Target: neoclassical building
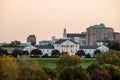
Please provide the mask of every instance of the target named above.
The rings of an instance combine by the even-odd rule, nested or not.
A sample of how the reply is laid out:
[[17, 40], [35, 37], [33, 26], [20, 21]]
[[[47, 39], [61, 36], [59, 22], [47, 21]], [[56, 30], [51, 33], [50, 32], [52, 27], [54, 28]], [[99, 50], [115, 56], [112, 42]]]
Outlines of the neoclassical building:
[[[98, 45], [93, 46], [89, 45], [91, 46], [87, 45], [89, 46], [84, 45], [86, 44], [86, 33], [79, 34], [71, 33], [67, 33], [66, 27], [63, 32], [63, 38], [59, 39], [56, 39], [55, 36], [53, 36], [51, 42], [50, 40], [48, 41], [49, 40], [40, 41], [40, 44], [35, 46], [32, 46], [30, 45], [24, 48], [24, 50], [26, 50], [30, 52], [32, 49], [40, 49], [42, 51], [43, 55], [48, 54], [48, 56], [51, 56], [53, 50], [57, 50], [61, 52], [60, 53], [66, 52], [70, 54], [71, 56], [71, 54], [75, 54], [78, 50], [83, 50], [87, 55], [88, 53], [92, 56], [95, 50], [100, 50], [101, 52], [105, 52], [109, 50], [109, 48], [100, 43], [98, 43]], [[28, 49], [29, 48], [31, 49]]]

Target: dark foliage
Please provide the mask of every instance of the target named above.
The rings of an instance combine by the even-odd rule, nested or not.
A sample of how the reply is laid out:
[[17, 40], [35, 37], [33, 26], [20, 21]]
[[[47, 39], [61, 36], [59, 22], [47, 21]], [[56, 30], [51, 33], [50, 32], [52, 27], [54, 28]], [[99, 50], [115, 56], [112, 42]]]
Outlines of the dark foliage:
[[28, 51], [24, 51], [23, 50], [22, 55], [27, 55], [25, 56], [29, 55], [29, 52]]
[[92, 76], [92, 80], [112, 80], [112, 78], [110, 74], [105, 70], [101, 70], [97, 68], [92, 72], [92, 74], [91, 78]]
[[17, 57], [22, 55], [22, 51], [19, 49], [14, 49], [12, 53], [12, 56], [16, 58], [17, 58]]
[[89, 75], [84, 68], [80, 67], [67, 67], [60, 73], [59, 78], [59, 80], [90, 80], [90, 76]]
[[95, 50], [94, 53], [94, 55], [99, 54], [102, 52], [99, 50]]
[[31, 57], [33, 54], [34, 57], [41, 56], [42, 55], [42, 51], [38, 49], [35, 49], [31, 51]]
[[107, 45], [111, 50], [115, 50], [120, 51], [120, 43], [115, 41], [109, 41], [108, 40]]
[[57, 50], [53, 50], [52, 52], [52, 56], [60, 56], [60, 52]]
[[84, 51], [82, 50], [78, 50], [78, 52], [74, 55], [77, 55], [81, 57], [86, 55]]
[[8, 51], [2, 48], [0, 48], [0, 55], [7, 55], [8, 53]]
[[91, 55], [89, 53], [84, 57], [88, 58], [91, 58]]

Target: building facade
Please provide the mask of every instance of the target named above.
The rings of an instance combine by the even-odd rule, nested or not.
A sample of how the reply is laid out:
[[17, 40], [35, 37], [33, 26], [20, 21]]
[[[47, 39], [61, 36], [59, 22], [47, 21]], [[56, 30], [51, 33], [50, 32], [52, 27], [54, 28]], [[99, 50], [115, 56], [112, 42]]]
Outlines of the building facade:
[[86, 32], [80, 33], [67, 33], [66, 27], [63, 32], [63, 38], [66, 39], [70, 39], [79, 44], [80, 45], [84, 45], [85, 47], [86, 43]]
[[33, 45], [36, 45], [36, 36], [34, 35], [29, 35], [27, 38], [27, 42], [29, 42]]
[[87, 31], [86, 37], [87, 41], [87, 45], [93, 46], [94, 44], [95, 46], [98, 41], [103, 41], [103, 42], [107, 40], [113, 41], [114, 39], [114, 32], [113, 28], [105, 27], [104, 24], [99, 24], [101, 25], [96, 25], [88, 27], [86, 31]]

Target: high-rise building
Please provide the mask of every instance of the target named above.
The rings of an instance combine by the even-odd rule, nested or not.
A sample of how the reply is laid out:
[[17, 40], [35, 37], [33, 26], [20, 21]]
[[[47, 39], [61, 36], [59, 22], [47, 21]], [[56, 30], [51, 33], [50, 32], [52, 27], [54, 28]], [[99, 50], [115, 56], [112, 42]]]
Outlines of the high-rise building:
[[27, 38], [27, 42], [31, 42], [31, 45], [36, 45], [36, 36], [34, 35], [29, 35]]
[[105, 25], [103, 24], [99, 24], [101, 25], [96, 25], [88, 27], [86, 31], [87, 31], [86, 37], [87, 41], [87, 45], [94, 46], [92, 45], [96, 45], [96, 43], [100, 41], [101, 42], [105, 42], [103, 41], [110, 40], [110, 41], [114, 40], [114, 29], [113, 28], [105, 27]]

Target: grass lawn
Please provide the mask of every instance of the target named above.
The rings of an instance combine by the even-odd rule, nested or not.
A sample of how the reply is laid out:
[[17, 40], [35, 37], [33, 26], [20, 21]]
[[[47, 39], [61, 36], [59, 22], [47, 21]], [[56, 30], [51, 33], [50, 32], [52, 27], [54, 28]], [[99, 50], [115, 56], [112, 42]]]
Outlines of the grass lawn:
[[[39, 62], [41, 66], [53, 69], [57, 68], [56, 67], [56, 60], [59, 58], [23, 58], [26, 60], [32, 61], [36, 60], [39, 61]], [[82, 65], [83, 67], [87, 67], [91, 64], [94, 59], [92, 58], [83, 58], [83, 63], [79, 65]], [[20, 58], [16, 60], [22, 59]]]

